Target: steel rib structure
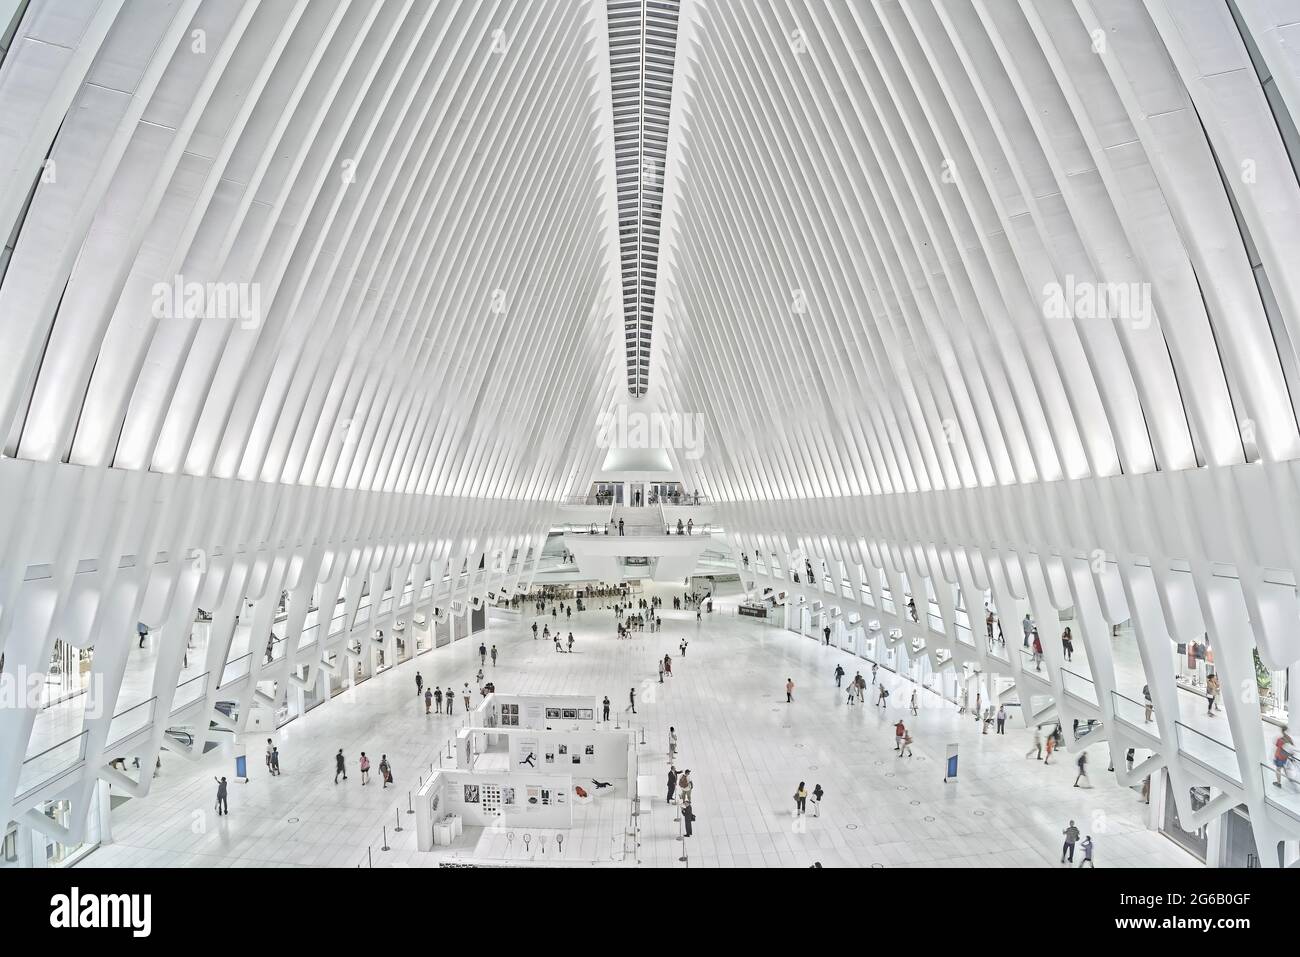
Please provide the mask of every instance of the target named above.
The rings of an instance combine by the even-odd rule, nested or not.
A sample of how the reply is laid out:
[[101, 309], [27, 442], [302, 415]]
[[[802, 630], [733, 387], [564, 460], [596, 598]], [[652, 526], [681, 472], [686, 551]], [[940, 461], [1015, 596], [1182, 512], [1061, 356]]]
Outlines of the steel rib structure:
[[[1294, 859], [1300, 819], [1270, 798], [1253, 657], [1278, 670], [1300, 663], [1298, 343], [1300, 339], [1300, 68], [1294, 55], [1300, 10], [1276, 0], [681, 0], [676, 38], [653, 289], [637, 280], [626, 317], [623, 250], [647, 246], [621, 229], [607, 4], [589, 0], [0, 0], [0, 544], [0, 641], [6, 679], [43, 674], [56, 641], [96, 651], [83, 728], [48, 753], [31, 749], [40, 709], [23, 698], [0, 710], [0, 820], [56, 828], [38, 808], [56, 797], [86, 809], [101, 778], [137, 796], [150, 786], [107, 764], [122, 752], [152, 765], [170, 724], [229, 700], [259, 704], [258, 682], [311, 687], [371, 637], [376, 620], [355, 621], [363, 590], [393, 597], [394, 617], [454, 614], [529, 586], [563, 498], [586, 491], [602, 460], [594, 422], [620, 402], [709, 419], [703, 456], [672, 456], [683, 482], [707, 495], [745, 578], [833, 616], [866, 640], [954, 675], [971, 668], [1008, 677], [1028, 720], [1096, 719], [1112, 748], [1143, 747], [1169, 775], [1182, 821], [1195, 825], [1244, 804], [1266, 866]], [[1069, 611], [1092, 674], [1077, 681], [1048, 641], [1046, 678], [986, 646], [967, 616], [985, 593], [996, 608], [1028, 607], [1042, 623]], [[1171, 649], [1205, 634], [1215, 652], [1232, 739], [1222, 762], [1199, 758], [1178, 721]], [[137, 620], [183, 636], [199, 607], [214, 613], [204, 679], [178, 687], [184, 642], [163, 643], [148, 702], [118, 700]], [[1111, 660], [1111, 626], [1132, 623], [1156, 708], [1153, 726], [1131, 721]], [[285, 642], [277, 656], [227, 659], [239, 618], [267, 631], [286, 592]], [[314, 589], [323, 608], [343, 604], [338, 627], [305, 626]], [[903, 594], [933, 609], [929, 622], [899, 614]], [[1194, 812], [1190, 787], [1211, 786], [1215, 799]]]

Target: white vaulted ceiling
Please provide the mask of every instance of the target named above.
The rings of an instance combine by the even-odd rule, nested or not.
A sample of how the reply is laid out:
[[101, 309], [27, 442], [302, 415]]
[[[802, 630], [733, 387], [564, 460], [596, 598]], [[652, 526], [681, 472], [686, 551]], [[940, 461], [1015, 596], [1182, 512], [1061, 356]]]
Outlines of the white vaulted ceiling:
[[[745, 434], [745, 442], [713, 442], [697, 481], [718, 499], [784, 499], [978, 487], [1291, 459], [1300, 451], [1295, 411], [1300, 272], [1296, 62], [1284, 44], [1296, 31], [1296, 5], [1255, 0], [913, 0], [895, 2], [697, 0], [683, 9], [660, 271], [655, 369], [679, 410], [708, 413], [715, 435]], [[1044, 288], [1150, 282], [1150, 322], [1120, 316], [1054, 318], [1044, 309]]]
[[[0, 235], [11, 237], [0, 292], [0, 431], [7, 456], [84, 465], [346, 488], [533, 499], [554, 498], [594, 461], [590, 423], [615, 390], [620, 363], [610, 237], [609, 89], [603, 5], [565, 0], [389, 0], [216, 0], [46, 1], [29, 6], [0, 69]], [[258, 322], [153, 317], [153, 287], [181, 276], [187, 281], [249, 284], [261, 300]]]

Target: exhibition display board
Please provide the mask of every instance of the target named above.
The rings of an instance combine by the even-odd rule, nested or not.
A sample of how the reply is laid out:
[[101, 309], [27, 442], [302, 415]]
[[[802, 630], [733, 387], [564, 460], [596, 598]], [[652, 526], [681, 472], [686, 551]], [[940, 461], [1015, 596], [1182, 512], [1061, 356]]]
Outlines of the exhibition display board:
[[482, 827], [503, 826], [535, 828], [571, 828], [573, 823], [574, 785], [572, 775], [537, 773], [512, 774], [498, 771], [460, 770], [437, 770], [417, 792], [416, 813], [419, 851], [430, 851], [447, 840], [435, 840], [440, 828], [453, 833], [457, 827]]
[[474, 723], [487, 728], [512, 727], [540, 730], [549, 729], [595, 728], [601, 725], [601, 700], [590, 696], [572, 695], [513, 695], [494, 693], [487, 696], [474, 712]]
[[[635, 734], [630, 730], [540, 730], [521, 728], [471, 728], [460, 730], [456, 741], [458, 769], [474, 769], [486, 757], [504, 759], [510, 774], [525, 774], [534, 771], [572, 774], [579, 784], [592, 780], [627, 782], [631, 763], [629, 753], [635, 756]], [[635, 789], [634, 774], [630, 786]]]

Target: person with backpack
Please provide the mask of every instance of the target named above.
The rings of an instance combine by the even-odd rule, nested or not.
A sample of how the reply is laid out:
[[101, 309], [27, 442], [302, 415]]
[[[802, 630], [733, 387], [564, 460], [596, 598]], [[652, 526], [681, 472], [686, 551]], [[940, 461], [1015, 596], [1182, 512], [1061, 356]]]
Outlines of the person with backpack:
[[807, 793], [805, 782], [801, 781], [798, 786], [794, 794], [795, 808], [795, 816], [804, 815], [806, 808]]
[[347, 780], [345, 765], [345, 759], [343, 750], [341, 747], [336, 754], [336, 773], [334, 782], [337, 786], [339, 776], [342, 775], [343, 779]]
[[361, 752], [359, 762], [361, 777], [361, 782], [364, 787], [368, 782], [368, 776], [370, 768], [370, 762], [365, 752]]
[[1274, 783], [1278, 788], [1282, 787], [1282, 780], [1283, 772], [1292, 756], [1293, 741], [1288, 733], [1288, 727], [1284, 725], [1279, 736], [1275, 741], [1273, 760], [1276, 778]]
[[1073, 787], [1080, 787], [1079, 781], [1082, 779], [1087, 787], [1091, 787], [1087, 772], [1087, 752], [1081, 752], [1077, 761], [1078, 774], [1077, 775]]
[[859, 671], [854, 678], [857, 694], [858, 703], [865, 704], [865, 697], [866, 679]]
[[841, 664], [837, 664], [834, 674], [837, 688], [841, 688], [842, 677], [846, 674]]
[[889, 693], [882, 683], [879, 687], [879, 693], [877, 702], [877, 706], [883, 709], [887, 708], [886, 701], [889, 695]]
[[379, 768], [384, 789], [394, 782], [391, 770], [391, 766], [385, 753], [381, 757]]

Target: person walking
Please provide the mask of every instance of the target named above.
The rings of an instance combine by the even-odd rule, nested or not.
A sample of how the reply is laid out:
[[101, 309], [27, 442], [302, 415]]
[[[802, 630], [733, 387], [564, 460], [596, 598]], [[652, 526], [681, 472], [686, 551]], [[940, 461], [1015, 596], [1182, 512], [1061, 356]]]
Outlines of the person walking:
[[903, 737], [898, 757], [908, 756], [909, 758], [913, 756], [911, 747], [913, 739], [910, 731], [906, 731]]
[[603, 721], [607, 723], [610, 719], [610, 701], [607, 695], [603, 698]]
[[866, 679], [859, 671], [855, 677], [855, 682], [857, 693], [857, 699], [859, 703], [864, 704], [865, 700]]
[[538, 626], [536, 620], [532, 625], [533, 638], [537, 641], [538, 635]]
[[1065, 659], [1067, 662], [1072, 660], [1072, 653], [1073, 649], [1071, 628], [1067, 625], [1063, 631], [1061, 637], [1063, 652]]
[[661, 658], [658, 662], [658, 669], [659, 683], [664, 683], [664, 663]]
[[796, 816], [804, 815], [806, 811], [807, 792], [805, 782], [801, 781], [798, 786], [794, 794], [795, 808], [795, 812]]
[[667, 784], [666, 803], [671, 804], [678, 784], [678, 773], [673, 765], [670, 765], [667, 778]]
[[900, 751], [902, 746], [902, 741], [906, 734], [905, 722], [901, 719], [896, 722], [894, 727], [895, 733], [895, 751]]
[[572, 653], [575, 641], [573, 633], [570, 631], [567, 637], [567, 652]]
[[214, 778], [217, 783], [216, 802], [216, 809], [218, 816], [228, 815], [227, 792], [227, 781], [226, 777]]
[[820, 784], [815, 784], [812, 794], [814, 813], [814, 817], [820, 817], [820, 805], [825, 793]]
[[464, 705], [466, 712], [470, 711], [471, 703], [471, 690], [467, 681], [463, 685], [463, 691], [462, 693]]
[[383, 789], [386, 789], [393, 781], [391, 766], [387, 758], [386, 754], [382, 754], [379, 769], [383, 783]]
[[683, 638], [680, 643], [679, 648], [682, 657], [684, 658], [686, 655], [687, 647], [689, 642]]
[[344, 753], [341, 747], [336, 754], [336, 771], [334, 783], [337, 785], [340, 774], [346, 782], [347, 779]]
[[1205, 689], [1205, 695], [1207, 702], [1207, 716], [1215, 716], [1215, 703], [1219, 688], [1219, 680], [1216, 674], [1211, 674], [1206, 678]]
[[1005, 725], [1007, 713], [1004, 705], [1000, 705], [996, 713], [996, 734], [1005, 734]]
[[918, 690], [914, 688], [912, 689], [910, 701], [910, 710], [914, 717], [918, 715]]
[[1045, 748], [1045, 755], [1042, 762], [1046, 765], [1050, 763], [1050, 758], [1056, 746], [1056, 737], [1054, 733], [1047, 736]]
[[144, 622], [137, 622], [137, 630], [139, 639], [138, 648], [144, 648], [144, 643], [149, 633], [149, 628]]
[[1079, 838], [1080, 833], [1074, 821], [1070, 820], [1068, 826], [1063, 832], [1065, 839], [1062, 850], [1061, 862], [1065, 863], [1068, 857], [1069, 863], [1073, 863], [1075, 845]]
[[421, 696], [423, 692], [423, 679], [421, 673], [417, 670], [415, 677], [415, 681], [417, 688], [417, 698]]
[[1030, 615], [1026, 613], [1022, 622], [1022, 628], [1024, 635], [1024, 647], [1030, 647], [1030, 640], [1033, 629], [1033, 624]]
[[673, 677], [672, 668], [672, 664], [670, 656], [666, 654], [663, 660], [664, 672], [667, 677]]
[[1079, 781], [1083, 779], [1086, 787], [1091, 787], [1090, 781], [1087, 774], [1087, 751], [1081, 752], [1077, 761], [1078, 774], [1073, 785], [1075, 787], [1080, 787]]
[[787, 699], [787, 703], [792, 703], [793, 697], [793, 692], [795, 685], [792, 678], [788, 678], [785, 687]]
[[1043, 651], [1040, 639], [1035, 628], [1032, 643], [1032, 656], [1035, 666], [1036, 672], [1041, 672], [1041, 668]]
[[887, 709], [887, 705], [886, 703], [889, 693], [882, 683], [879, 687], [879, 695], [876, 703], [878, 708]]
[[1089, 834], [1084, 840], [1080, 846], [1083, 853], [1083, 858], [1080, 863], [1080, 868], [1085, 866], [1095, 869], [1093, 857], [1093, 842]]
[[1284, 770], [1292, 756], [1293, 742], [1288, 732], [1288, 727], [1284, 725], [1279, 736], [1274, 743], [1273, 761], [1275, 773], [1275, 786], [1282, 787], [1282, 778]]
[[370, 767], [370, 762], [365, 752], [361, 752], [359, 762], [362, 786], [365, 786], [368, 782], [368, 778]]
[[840, 664], [837, 664], [834, 674], [837, 689], [840, 688], [843, 676], [845, 675], [845, 671]]
[[271, 754], [271, 774], [274, 776], [280, 776], [279, 756], [278, 747], [273, 746]]
[[491, 648], [490, 655], [492, 662], [493, 666], [495, 667], [497, 663], [498, 653], [497, 646], [496, 648], [495, 643]]
[[674, 761], [677, 753], [678, 737], [674, 727], [670, 726], [670, 731], [668, 739], [668, 755], [671, 764]]
[[265, 757], [264, 759], [266, 768], [269, 774], [271, 771], [271, 757], [273, 749], [273, 743], [271, 738], [267, 738], [266, 743]]
[[635, 703], [636, 705], [635, 696], [635, 687], [631, 687], [629, 693], [629, 706], [627, 710], [635, 714], [636, 713]]
[[871, 684], [875, 686], [877, 679], [878, 664], [873, 662], [871, 670]]
[[829, 625], [825, 625], [823, 629], [824, 639], [824, 644], [829, 647], [830, 641], [831, 629]]
[[1034, 727], [1034, 734], [1033, 745], [1026, 755], [1026, 759], [1033, 757], [1037, 760], [1041, 760], [1043, 753], [1043, 744], [1040, 727]]

